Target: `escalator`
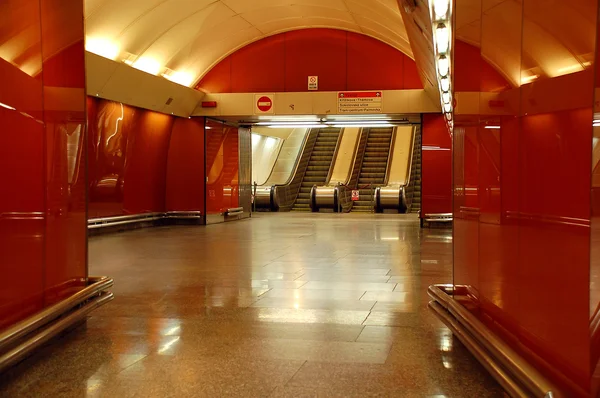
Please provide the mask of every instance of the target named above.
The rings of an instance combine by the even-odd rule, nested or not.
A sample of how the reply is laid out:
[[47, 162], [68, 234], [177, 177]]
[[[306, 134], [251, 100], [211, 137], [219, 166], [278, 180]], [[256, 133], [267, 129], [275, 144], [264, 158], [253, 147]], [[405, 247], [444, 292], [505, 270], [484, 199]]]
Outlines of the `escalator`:
[[312, 150], [308, 165], [302, 181], [299, 193], [291, 211], [311, 211], [310, 204], [310, 195], [312, 187], [316, 185], [324, 185], [327, 180], [341, 133], [341, 129], [337, 128], [326, 128], [318, 130], [316, 141]]
[[351, 212], [374, 212], [375, 190], [378, 186], [384, 185], [387, 170], [390, 151], [394, 130], [392, 126], [388, 128], [369, 128], [365, 153], [358, 180], [359, 196], [359, 200], [354, 202]]

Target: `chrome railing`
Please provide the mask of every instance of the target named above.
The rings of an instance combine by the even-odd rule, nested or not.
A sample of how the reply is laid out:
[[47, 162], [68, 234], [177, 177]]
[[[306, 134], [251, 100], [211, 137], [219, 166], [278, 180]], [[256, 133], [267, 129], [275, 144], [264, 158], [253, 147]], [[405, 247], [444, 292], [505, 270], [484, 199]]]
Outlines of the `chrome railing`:
[[39, 347], [66, 329], [85, 319], [89, 312], [113, 299], [113, 294], [106, 290], [113, 286], [113, 280], [106, 277], [91, 277], [87, 279], [88, 285], [80, 291], [60, 302], [45, 309], [5, 330], [0, 333], [0, 373], [26, 357], [30, 352]]
[[505, 389], [513, 397], [539, 397], [552, 398], [567, 397], [564, 393], [555, 385], [495, 334], [452, 296], [457, 295], [466, 295], [469, 290], [469, 286], [433, 285], [428, 288], [428, 293], [432, 300], [428, 305], [442, 321], [452, 330], [455, 335], [471, 352]]

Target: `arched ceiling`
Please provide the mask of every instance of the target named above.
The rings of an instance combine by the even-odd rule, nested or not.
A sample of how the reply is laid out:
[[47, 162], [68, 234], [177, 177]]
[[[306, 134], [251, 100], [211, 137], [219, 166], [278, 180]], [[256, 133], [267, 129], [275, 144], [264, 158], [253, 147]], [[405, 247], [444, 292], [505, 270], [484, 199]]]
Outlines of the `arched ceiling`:
[[278, 33], [298, 29], [320, 27], [334, 28], [361, 33], [379, 39], [412, 57], [412, 53], [397, 0], [125, 0], [85, 0], [87, 50], [110, 59], [127, 63], [137, 68], [156, 75], [162, 75], [180, 84], [191, 86], [201, 78], [217, 62], [241, 47], [259, 39]]
[[481, 48], [482, 55], [516, 86], [528, 83], [541, 76], [554, 77], [581, 71], [591, 66], [593, 62], [596, 31], [597, 4], [592, 0], [514, 0], [456, 0], [456, 38]]

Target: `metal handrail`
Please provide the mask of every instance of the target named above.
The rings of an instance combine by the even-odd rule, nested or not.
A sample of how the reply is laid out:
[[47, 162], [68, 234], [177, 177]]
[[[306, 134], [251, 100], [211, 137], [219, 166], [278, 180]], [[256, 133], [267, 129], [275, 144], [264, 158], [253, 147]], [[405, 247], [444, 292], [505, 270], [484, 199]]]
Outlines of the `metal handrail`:
[[393, 127], [392, 129], [392, 133], [390, 147], [388, 154], [388, 156], [386, 168], [386, 172], [383, 186], [386, 186], [388, 184], [393, 157], [393, 152], [395, 148], [397, 135], [397, 127]]
[[100, 306], [112, 300], [114, 297], [112, 293], [103, 291], [86, 301], [84, 305], [71, 308], [71, 311], [50, 324], [46, 324], [43, 328], [34, 331], [18, 343], [11, 347], [4, 353], [0, 352], [0, 373], [22, 360], [33, 350], [40, 347], [58, 334], [84, 320], [89, 313]]
[[32, 316], [16, 324], [0, 333], [0, 352], [4, 351], [9, 346], [30, 333], [59, 317], [67, 311], [105, 290], [113, 285], [113, 280], [105, 276], [101, 277], [90, 277], [87, 279], [91, 284], [68, 298], [56, 304], [51, 306]]
[[524, 359], [506, 343], [499, 338], [491, 331], [469, 311], [450, 295], [456, 293], [462, 286], [442, 285], [431, 285], [428, 290], [430, 297], [438, 303], [458, 320], [461, 326], [472, 335], [477, 342], [487, 349], [500, 364], [510, 371], [518, 381], [536, 396], [543, 397], [559, 397], [564, 396], [556, 386]]
[[341, 127], [338, 137], [334, 151], [328, 174], [326, 178], [325, 183], [326, 187], [328, 185], [334, 170], [336, 162], [337, 162], [337, 157], [342, 140], [345, 129]]

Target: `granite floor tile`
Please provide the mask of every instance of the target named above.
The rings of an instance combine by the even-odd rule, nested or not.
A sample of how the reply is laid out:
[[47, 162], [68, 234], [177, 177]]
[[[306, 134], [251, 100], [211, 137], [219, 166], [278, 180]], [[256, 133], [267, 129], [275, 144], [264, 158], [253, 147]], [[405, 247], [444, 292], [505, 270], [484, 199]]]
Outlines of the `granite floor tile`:
[[171, 227], [144, 229], [90, 238], [89, 247], [89, 268], [92, 275], [108, 275], [115, 280], [115, 300], [93, 312], [86, 325], [56, 340], [0, 377], [0, 397], [16, 397], [275, 397], [501, 397], [503, 391], [442, 323], [427, 310], [427, 286], [452, 280], [452, 230], [421, 230], [415, 215], [260, 213], [245, 221], [200, 227]]

